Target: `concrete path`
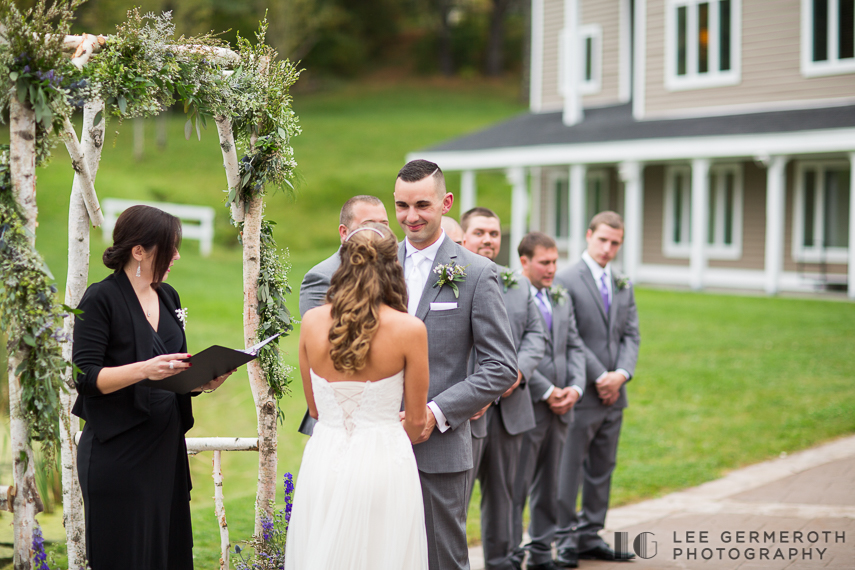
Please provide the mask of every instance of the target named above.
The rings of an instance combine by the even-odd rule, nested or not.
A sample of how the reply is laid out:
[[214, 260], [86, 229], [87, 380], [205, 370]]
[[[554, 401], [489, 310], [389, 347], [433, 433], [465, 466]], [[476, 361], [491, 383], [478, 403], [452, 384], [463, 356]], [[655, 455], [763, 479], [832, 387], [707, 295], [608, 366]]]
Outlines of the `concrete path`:
[[[647, 559], [638, 557], [632, 562], [580, 561], [579, 568], [592, 570], [669, 569], [748, 570], [822, 568], [855, 570], [855, 435], [826, 444], [735, 471], [720, 479], [663, 497], [610, 510], [602, 536], [615, 547], [615, 532], [626, 532], [630, 550], [635, 539], [639, 537], [638, 552], [645, 546]], [[470, 549], [471, 570], [484, 570], [484, 561], [480, 547]]]

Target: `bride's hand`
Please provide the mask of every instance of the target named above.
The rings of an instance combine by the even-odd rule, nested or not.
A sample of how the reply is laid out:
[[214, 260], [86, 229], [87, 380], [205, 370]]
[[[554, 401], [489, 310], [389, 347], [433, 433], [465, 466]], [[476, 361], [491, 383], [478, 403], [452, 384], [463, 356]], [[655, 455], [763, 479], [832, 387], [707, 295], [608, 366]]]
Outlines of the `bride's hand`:
[[[417, 440], [413, 441], [413, 446], [428, 440], [436, 425], [436, 419], [430, 407], [427, 407], [426, 420], [425, 426], [421, 434]], [[405, 412], [401, 412], [402, 416]]]
[[237, 370], [232, 370], [201, 386], [193, 390], [195, 392], [212, 392], [222, 385], [228, 377]]

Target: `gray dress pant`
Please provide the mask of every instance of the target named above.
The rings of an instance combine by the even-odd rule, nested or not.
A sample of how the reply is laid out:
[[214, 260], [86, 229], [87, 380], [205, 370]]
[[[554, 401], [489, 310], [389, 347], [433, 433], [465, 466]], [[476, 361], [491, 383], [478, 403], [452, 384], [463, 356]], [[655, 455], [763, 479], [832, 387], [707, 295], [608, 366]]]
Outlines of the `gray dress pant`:
[[524, 552], [521, 546], [523, 525], [522, 516], [527, 497], [530, 503], [530, 521], [529, 532], [532, 541], [525, 546], [530, 555], [529, 564], [544, 564], [552, 560], [552, 545], [557, 528], [557, 505], [555, 500], [558, 487], [560, 461], [569, 427], [561, 418], [550, 411], [545, 403], [539, 402], [535, 404], [536, 427], [523, 435], [519, 467], [514, 487], [513, 533], [516, 560], [522, 561]]
[[[606, 544], [598, 534], [604, 527], [609, 500], [611, 477], [615, 467], [619, 435], [622, 422], [623, 408], [610, 407], [605, 409], [577, 410], [566, 444], [560, 467], [561, 477], [558, 489], [559, 527], [556, 539], [558, 549], [575, 548], [581, 552]], [[581, 483], [582, 490], [582, 508], [577, 515], [576, 509], [578, 491]]]
[[428, 473], [419, 471], [423, 495], [429, 564], [429, 570], [469, 570], [468, 550], [465, 523], [466, 519], [467, 471], [452, 473]]

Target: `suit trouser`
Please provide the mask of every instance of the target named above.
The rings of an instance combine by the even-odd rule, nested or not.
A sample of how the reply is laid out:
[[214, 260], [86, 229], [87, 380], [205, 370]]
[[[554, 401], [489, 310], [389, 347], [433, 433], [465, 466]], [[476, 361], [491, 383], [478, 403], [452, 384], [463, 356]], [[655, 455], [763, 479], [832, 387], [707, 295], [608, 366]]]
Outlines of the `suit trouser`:
[[523, 434], [519, 467], [514, 487], [513, 526], [513, 542], [516, 546], [515, 557], [520, 562], [524, 555], [523, 549], [518, 546], [522, 541], [522, 517], [527, 495], [530, 495], [530, 519], [529, 532], [532, 541], [526, 546], [530, 554], [529, 564], [543, 564], [552, 560], [552, 546], [557, 526], [557, 506], [555, 500], [558, 484], [560, 460], [569, 427], [559, 416], [552, 413], [543, 402], [535, 403], [536, 426], [531, 430]]
[[[518, 543], [513, 543], [513, 490], [523, 438], [523, 434], [512, 435], [507, 432], [503, 424], [500, 410], [492, 406], [487, 413], [487, 425], [488, 435], [484, 438], [473, 438], [473, 459], [476, 467], [470, 472], [470, 487], [469, 494], [471, 499], [471, 488], [476, 477], [481, 482], [481, 528], [484, 556], [487, 570], [511, 570], [515, 567], [512, 562], [515, 547]], [[476, 454], [476, 441], [479, 449], [480, 458]]]
[[[608, 508], [611, 478], [615, 466], [623, 409], [613, 407], [578, 410], [567, 440], [560, 468], [561, 477], [558, 489], [559, 527], [556, 539], [558, 548], [575, 548], [581, 551], [588, 550], [604, 543], [597, 533], [603, 529]], [[576, 509], [578, 490], [581, 483], [582, 489], [582, 510], [577, 514]]]
[[423, 495], [429, 563], [429, 570], [469, 570], [468, 550], [465, 525], [466, 521], [467, 471], [452, 473], [428, 473], [419, 471]]

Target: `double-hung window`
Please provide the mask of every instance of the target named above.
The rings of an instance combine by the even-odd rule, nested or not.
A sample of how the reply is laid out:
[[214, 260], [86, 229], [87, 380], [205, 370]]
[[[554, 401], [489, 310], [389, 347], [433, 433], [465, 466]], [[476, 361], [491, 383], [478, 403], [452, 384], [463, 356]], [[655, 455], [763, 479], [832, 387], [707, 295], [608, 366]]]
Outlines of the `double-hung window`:
[[[742, 258], [742, 219], [743, 207], [742, 172], [738, 164], [721, 164], [710, 167], [708, 203], [705, 214], [707, 218], [707, 239], [706, 256], [711, 259], [733, 260]], [[692, 182], [691, 169], [687, 166], [673, 166], [666, 170], [663, 252], [666, 257], [685, 258], [690, 256], [692, 237]]]
[[580, 26], [577, 44], [578, 48], [571, 55], [570, 51], [567, 31], [563, 30], [559, 37], [558, 78], [558, 92], [563, 96], [567, 96], [566, 67], [567, 58], [575, 57], [578, 90], [582, 94], [591, 94], [598, 93], [601, 89], [602, 65], [602, 27], [597, 24]]
[[851, 194], [851, 167], [848, 161], [832, 162], [805, 162], [797, 164], [796, 173], [796, 186], [793, 225], [793, 257], [795, 261], [814, 262], [847, 263], [848, 259], [849, 235], [849, 218]]
[[802, 25], [802, 72], [807, 77], [855, 72], [855, 0], [802, 0], [802, 11], [801, 15]]
[[741, 0], [668, 0], [666, 10], [666, 64], [665, 85], [668, 90], [683, 90], [739, 84], [740, 79], [741, 39]]
[[[554, 236], [559, 247], [563, 249], [569, 246], [570, 226], [570, 201], [568, 177], [566, 172], [554, 171], [549, 180], [549, 194], [547, 204], [549, 220], [546, 229]], [[585, 187], [585, 229], [590, 220], [595, 214], [611, 208], [609, 197], [608, 171], [604, 169], [593, 169], [586, 172]]]

